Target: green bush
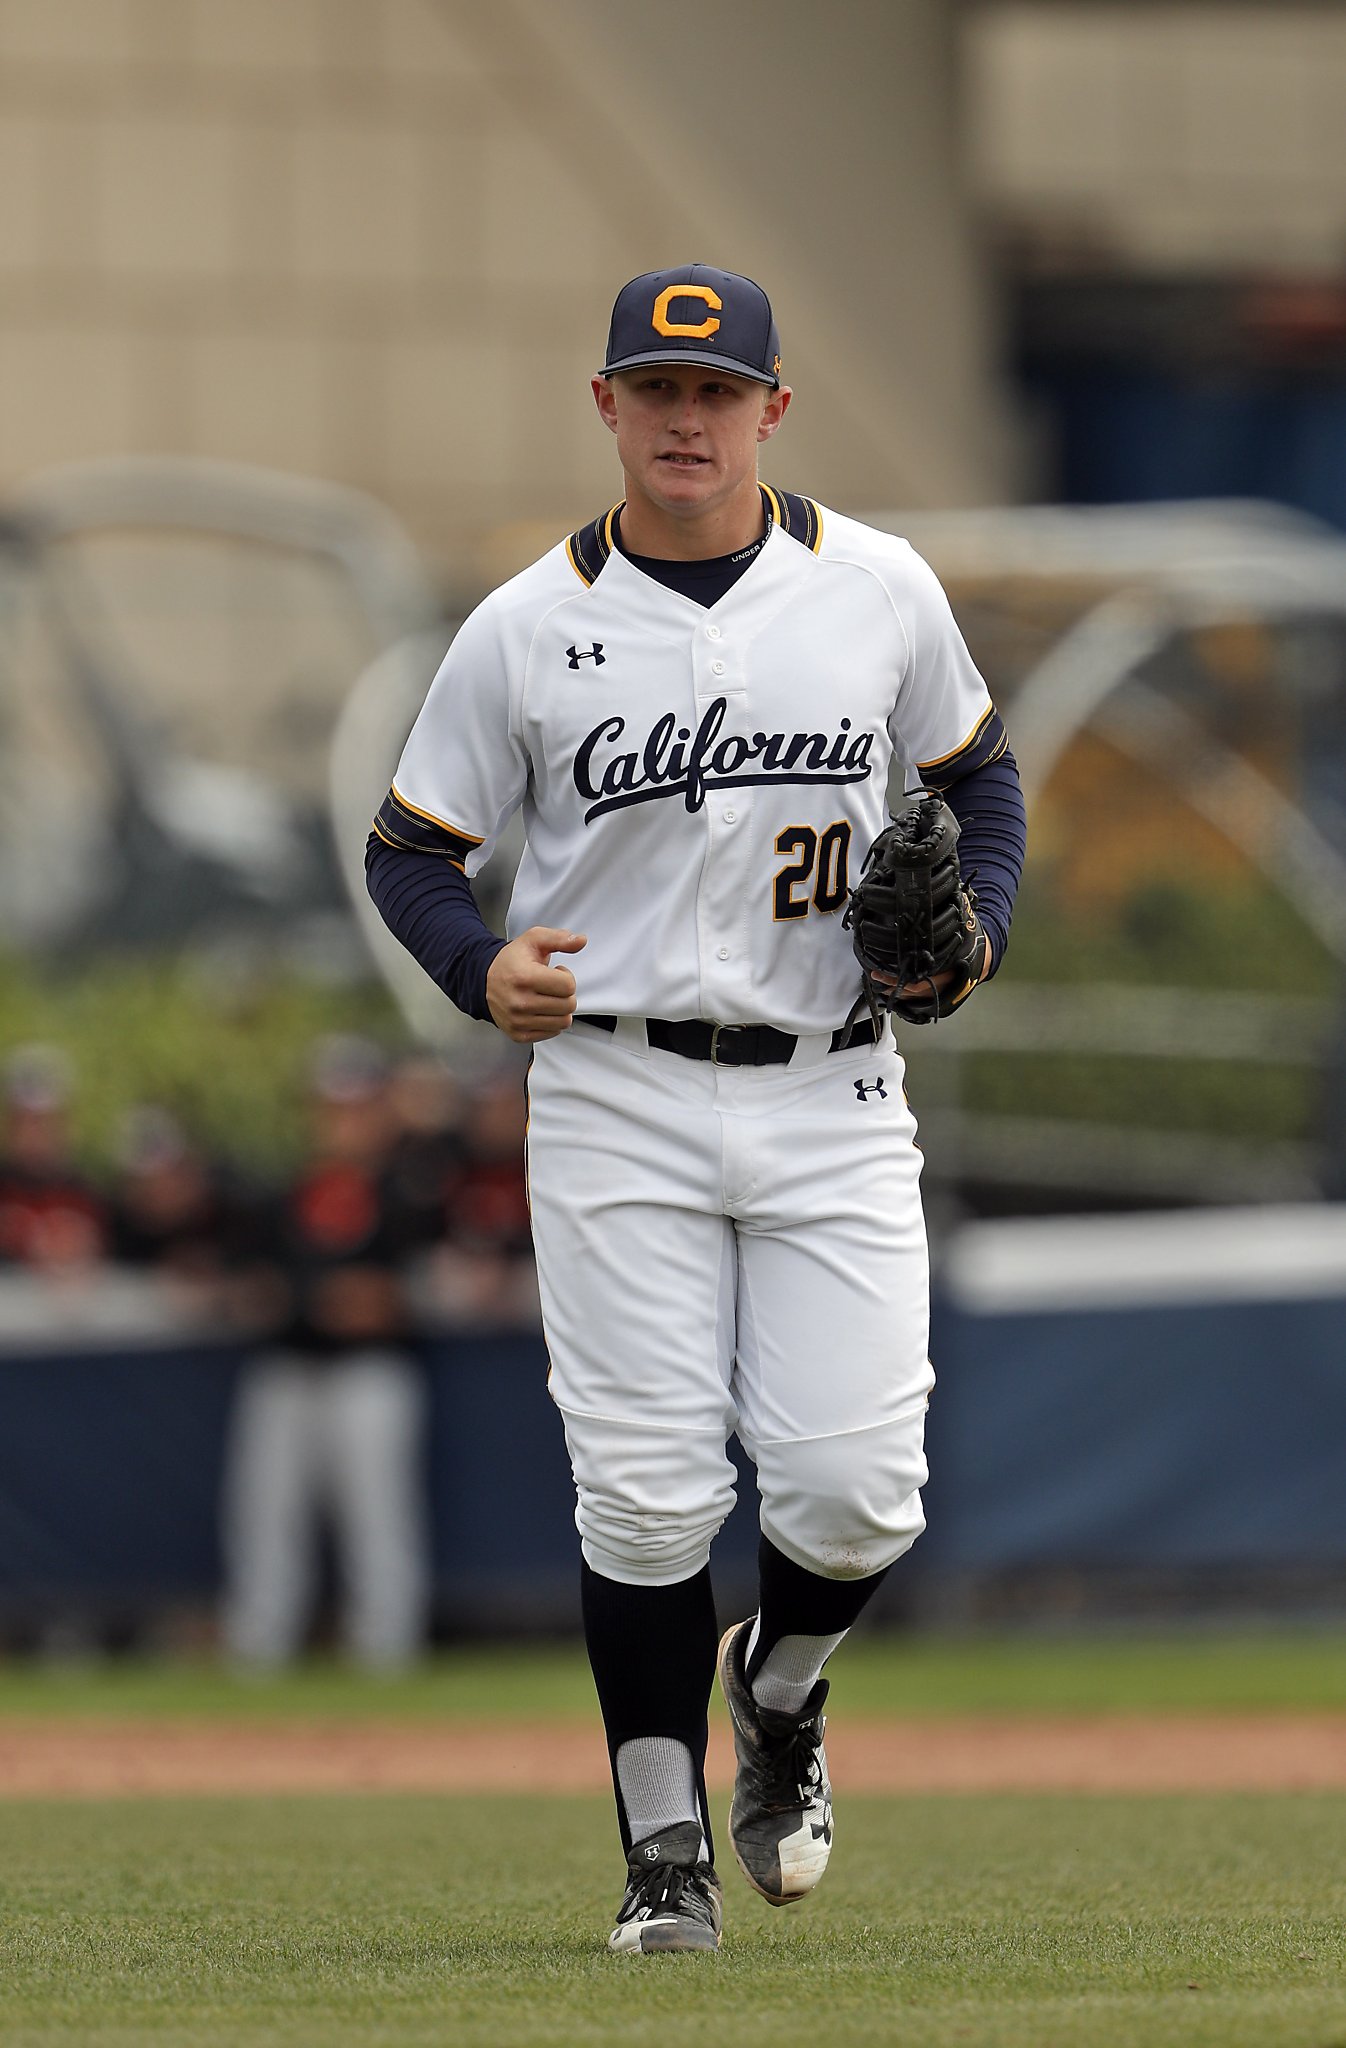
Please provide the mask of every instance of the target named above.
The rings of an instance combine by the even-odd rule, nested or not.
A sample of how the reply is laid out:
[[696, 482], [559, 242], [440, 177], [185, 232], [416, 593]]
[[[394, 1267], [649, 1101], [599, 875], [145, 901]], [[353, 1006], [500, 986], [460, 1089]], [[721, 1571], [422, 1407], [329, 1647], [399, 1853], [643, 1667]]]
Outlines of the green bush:
[[1251, 880], [1241, 887], [1184, 886], [1164, 877], [1144, 880], [1116, 903], [1080, 907], [1030, 866], [1018, 898], [1004, 974], [1016, 980], [1049, 983], [1115, 982], [1209, 989], [1227, 988], [1331, 996], [1341, 989], [1342, 968], [1315, 933], [1296, 917], [1286, 898]]
[[1155, 1131], [1205, 1133], [1255, 1143], [1305, 1139], [1322, 1092], [1322, 1080], [1313, 1069], [1226, 1060], [1130, 1058], [1075, 1054], [987, 1053], [968, 1054], [961, 1069], [964, 1106], [985, 1114], [1070, 1120]]
[[328, 1031], [359, 1031], [396, 1050], [406, 1037], [391, 997], [374, 980], [333, 988], [247, 956], [178, 958], [106, 956], [69, 971], [43, 969], [13, 956], [0, 957], [0, 1048], [38, 1041], [58, 1047], [73, 1063], [78, 1080], [74, 1114], [79, 1154], [94, 1169], [107, 1161], [124, 1114], [136, 1102], [167, 1105], [199, 1137], [251, 1169], [281, 1170], [299, 1154], [303, 1141], [305, 1079], [312, 1041]]
[[[1120, 901], [1081, 912], [1045, 877], [1029, 872], [1018, 903], [1002, 981], [1051, 986], [1106, 984], [1337, 998], [1343, 981], [1340, 964], [1281, 896], [1251, 880], [1243, 887], [1187, 888], [1168, 880], [1146, 880]], [[1070, 1119], [1153, 1130], [1204, 1131], [1253, 1143], [1303, 1139], [1310, 1135], [1323, 1098], [1323, 1076], [1301, 1064], [1204, 1058], [1198, 1042], [1184, 1058], [1161, 1058], [1069, 1054], [969, 1053], [962, 1064], [961, 1085], [964, 1106], [984, 1113]]]

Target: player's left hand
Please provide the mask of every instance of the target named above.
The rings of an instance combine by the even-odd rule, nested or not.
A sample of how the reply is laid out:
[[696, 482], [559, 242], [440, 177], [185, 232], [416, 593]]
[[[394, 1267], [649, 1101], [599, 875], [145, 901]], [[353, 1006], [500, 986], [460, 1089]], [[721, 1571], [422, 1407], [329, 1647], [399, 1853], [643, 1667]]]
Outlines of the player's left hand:
[[[931, 993], [932, 985], [927, 979], [918, 982], [903, 984], [900, 993], [903, 998], [925, 996]], [[984, 980], [990, 973], [992, 961], [992, 950], [989, 936], [984, 935], [983, 965], [977, 980]], [[933, 986], [935, 991], [946, 989], [953, 985], [957, 978], [952, 970], [934, 975]], [[876, 973], [873, 978], [878, 982], [890, 987], [895, 985], [892, 977]]]
[[956, 850], [961, 826], [939, 793], [921, 790], [904, 798], [867, 852], [859, 880], [851, 890], [843, 919], [860, 964], [865, 995], [877, 1019], [879, 1009], [890, 1011], [907, 1024], [925, 1024], [950, 1015], [979, 984], [990, 966], [989, 936], [979, 920], [973, 886], [962, 878]]

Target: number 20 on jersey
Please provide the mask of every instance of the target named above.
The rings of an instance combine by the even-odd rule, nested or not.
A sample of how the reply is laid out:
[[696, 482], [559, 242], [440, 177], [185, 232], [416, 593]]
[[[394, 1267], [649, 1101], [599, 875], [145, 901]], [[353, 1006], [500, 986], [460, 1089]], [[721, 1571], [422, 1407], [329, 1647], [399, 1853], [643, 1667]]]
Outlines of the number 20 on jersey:
[[844, 905], [849, 892], [848, 861], [851, 838], [851, 822], [843, 819], [830, 824], [821, 832], [808, 825], [790, 825], [777, 834], [773, 845], [777, 854], [794, 856], [773, 877], [773, 919], [777, 922], [801, 919], [816, 911], [827, 915]]

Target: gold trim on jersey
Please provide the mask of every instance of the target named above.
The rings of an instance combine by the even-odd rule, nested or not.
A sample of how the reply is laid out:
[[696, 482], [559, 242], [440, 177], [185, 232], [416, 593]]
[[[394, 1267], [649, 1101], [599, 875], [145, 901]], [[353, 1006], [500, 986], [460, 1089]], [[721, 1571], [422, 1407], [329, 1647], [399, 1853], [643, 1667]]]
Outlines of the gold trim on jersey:
[[[592, 587], [617, 545], [616, 523], [626, 501], [619, 501], [616, 505], [567, 537], [564, 546], [568, 562], [585, 587]], [[815, 555], [820, 552], [823, 528], [820, 507], [811, 499], [775, 488], [759, 481], [759, 491], [769, 520]]]
[[941, 766], [957, 757], [973, 745], [996, 710], [994, 705], [989, 703], [965, 738], [947, 753], [916, 764], [922, 768]]
[[440, 858], [465, 874], [465, 864], [472, 851], [484, 843], [480, 837], [453, 827], [404, 798], [394, 785], [389, 789], [373, 821], [373, 830], [382, 842], [394, 849]]
[[624, 499], [584, 527], [573, 532], [565, 541], [565, 549], [572, 568], [586, 587], [592, 587], [613, 551], [614, 543], [613, 535], [614, 523], [624, 504]]
[[778, 490], [764, 483], [758, 483], [761, 493], [775, 522], [785, 532], [816, 555], [820, 550], [822, 535], [822, 521], [820, 509], [815, 502], [799, 494]]
[[978, 754], [982, 746], [986, 748], [983, 757], [968, 762], [968, 768], [988, 765], [998, 759], [1008, 748], [1008, 734], [993, 703], [989, 703], [963, 741], [948, 753], [916, 763], [918, 771], [926, 779], [938, 775], [940, 782], [949, 780], [949, 769]]
[[483, 844], [483, 837], [469, 832], [440, 818], [435, 814], [413, 803], [399, 790], [395, 782], [391, 786], [391, 793], [399, 804], [407, 810], [474, 846]]

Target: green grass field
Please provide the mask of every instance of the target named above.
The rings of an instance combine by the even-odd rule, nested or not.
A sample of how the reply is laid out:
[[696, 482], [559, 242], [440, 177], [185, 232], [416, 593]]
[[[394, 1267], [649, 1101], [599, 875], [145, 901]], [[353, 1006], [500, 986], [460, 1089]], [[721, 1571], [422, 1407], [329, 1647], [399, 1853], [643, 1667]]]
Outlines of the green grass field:
[[[858, 1636], [832, 1666], [832, 1711], [868, 1714], [1163, 1712], [1346, 1710], [1346, 1636], [1329, 1631], [1270, 1630], [1262, 1632], [1043, 1637]], [[502, 1649], [465, 1646], [394, 1680], [368, 1676], [321, 1660], [267, 1679], [238, 1678], [209, 1660], [166, 1663], [128, 1659], [97, 1663], [0, 1665], [0, 1717], [140, 1715], [257, 1719], [589, 1718], [595, 1710], [592, 1684], [581, 1652], [569, 1643]]]
[[828, 2044], [980, 2044], [980, 2048], [1217, 2048], [1337, 2048], [1346, 2041], [1346, 1799], [855, 1801], [841, 1812], [836, 1866], [814, 1901], [777, 1915], [728, 1875], [727, 1937], [719, 1957], [610, 1959], [600, 1945], [618, 1890], [605, 1801], [351, 1799], [22, 1805], [5, 1814], [0, 2022], [7, 2048], [40, 2044], [330, 2044], [334, 2047], [601, 2043], [630, 2048], [681, 2041], [798, 2039], [816, 2028]]
[[[1346, 2048], [1346, 1795], [1146, 1798], [1006, 1797], [900, 1799], [840, 1797], [837, 1858], [819, 1894], [784, 1914], [766, 1907], [726, 1868], [726, 1943], [721, 1955], [614, 1960], [601, 1947], [622, 1878], [606, 1800], [474, 1798], [383, 1797], [12, 1803], [0, 1812], [0, 2039], [6, 2048], [300, 2048], [512, 2048], [512, 2044], [766, 2044], [820, 2036], [821, 2048], [909, 2042], [925, 2048]], [[1135, 1642], [857, 1643], [835, 1685], [837, 1713], [1340, 1707], [1346, 1695], [1346, 1654], [1329, 1635]], [[0, 1670], [0, 1742], [6, 1715], [192, 1714], [364, 1718], [591, 1713], [587, 1675], [570, 1651], [453, 1656], [407, 1680], [381, 1684], [319, 1667], [268, 1685], [246, 1685], [206, 1669], [115, 1666], [89, 1673]]]

